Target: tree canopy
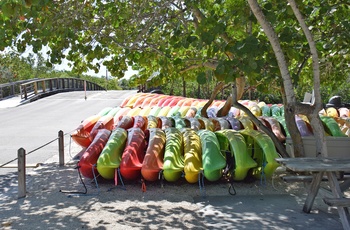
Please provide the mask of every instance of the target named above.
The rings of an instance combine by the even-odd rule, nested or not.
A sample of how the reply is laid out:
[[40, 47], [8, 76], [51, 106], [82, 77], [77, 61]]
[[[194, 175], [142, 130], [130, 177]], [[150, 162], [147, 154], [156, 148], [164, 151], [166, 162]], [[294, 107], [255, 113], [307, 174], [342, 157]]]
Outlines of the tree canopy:
[[[129, 65], [139, 71], [138, 80], [142, 84], [155, 72], [159, 72], [154, 81], [161, 84], [170, 79], [177, 79], [181, 77], [197, 80], [200, 84], [204, 84], [212, 77], [225, 82], [231, 82], [238, 77], [245, 76], [248, 84], [256, 86], [261, 91], [271, 90], [271, 86], [279, 87], [281, 80], [277, 63], [267, 39], [257, 22], [246, 1], [233, 0], [175, 1], [166, 0], [128, 1], [104, 1], [98, 0], [70, 1], [58, 0], [54, 1], [40, 0], [5, 0], [0, 3], [1, 8], [0, 19], [0, 50], [13, 45], [21, 53], [29, 46], [33, 46], [33, 52], [38, 53], [44, 46], [49, 47], [47, 65], [58, 64], [65, 58], [73, 63], [73, 71], [84, 72], [90, 69], [98, 71], [102, 63], [108, 68], [112, 76], [122, 78]], [[337, 82], [347, 79], [349, 75], [349, 36], [350, 24], [348, 16], [349, 4], [345, 1], [336, 1], [332, 3], [326, 0], [316, 1], [300, 1], [299, 8], [307, 17], [307, 23], [314, 35], [321, 56], [322, 80], [334, 89], [338, 86]], [[312, 81], [310, 65], [311, 61], [306, 39], [293, 15], [291, 8], [283, 1], [262, 1], [261, 6], [269, 21], [274, 26], [286, 54], [296, 88], [302, 91], [307, 90]]]

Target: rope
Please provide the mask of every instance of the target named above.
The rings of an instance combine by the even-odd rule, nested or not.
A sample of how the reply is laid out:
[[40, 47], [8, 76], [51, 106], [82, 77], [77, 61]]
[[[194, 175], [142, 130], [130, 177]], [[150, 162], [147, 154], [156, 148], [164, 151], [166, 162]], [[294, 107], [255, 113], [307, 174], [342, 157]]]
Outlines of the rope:
[[141, 182], [142, 183], [141, 188], [142, 192], [146, 192], [146, 188], [147, 190], [146, 185], [144, 180], [142, 177]]
[[59, 190], [59, 192], [63, 193], [78, 194], [87, 194], [87, 188], [82, 178], [80, 170], [80, 166], [78, 166], [74, 168], [77, 169], [80, 181], [83, 185], [85, 191], [84, 192], [78, 191], [71, 191], [63, 190]]
[[94, 169], [96, 167], [96, 163], [95, 165], [92, 165], [92, 171], [94, 178], [95, 184], [98, 190], [98, 192], [93, 194], [87, 194], [87, 188], [82, 178], [80, 170], [80, 166], [77, 166], [79, 176], [80, 180], [84, 187], [85, 191], [83, 192], [79, 191], [75, 191], [59, 190], [59, 192], [64, 193], [69, 193], [68, 197], [79, 196], [86, 196], [99, 195], [100, 191], [97, 181], [97, 178], [95, 174]]
[[160, 180], [161, 184], [161, 188], [164, 188], [164, 179], [163, 170], [160, 170], [159, 174], [158, 175], [158, 179]]
[[[56, 141], [60, 138], [55, 138], [55, 139], [35, 149], [26, 153], [25, 155], [28, 155], [48, 145], [55, 141]], [[0, 166], [1, 169], [2, 167], [15, 161], [18, 160], [18, 157], [14, 158], [14, 159], [7, 162], [1, 165]]]
[[230, 180], [230, 185], [228, 191], [230, 195], [236, 195], [237, 194], [233, 184], [233, 179], [231, 182]]
[[[28, 152], [25, 154], [26, 156], [46, 146], [54, 142], [55, 141], [56, 141], [60, 138], [58, 137], [54, 139], [41, 146], [40, 146], [37, 148]], [[0, 168], [1, 168], [19, 159], [18, 158], [18, 157], [15, 158], [1, 165], [0, 164]], [[75, 130], [70, 131], [72, 132], [66, 133], [65, 132], [64, 136], [69, 134], [75, 131]]]
[[267, 182], [266, 184], [266, 176], [264, 172], [264, 170], [267, 164], [265, 157], [265, 154], [263, 154], [262, 162], [262, 166], [261, 169], [262, 167], [260, 179], [260, 183], [262, 186], [266, 186]]
[[200, 195], [201, 193], [203, 199], [204, 198], [206, 197], [206, 193], [204, 185], [204, 174], [202, 169], [198, 175], [198, 179], [199, 185]]

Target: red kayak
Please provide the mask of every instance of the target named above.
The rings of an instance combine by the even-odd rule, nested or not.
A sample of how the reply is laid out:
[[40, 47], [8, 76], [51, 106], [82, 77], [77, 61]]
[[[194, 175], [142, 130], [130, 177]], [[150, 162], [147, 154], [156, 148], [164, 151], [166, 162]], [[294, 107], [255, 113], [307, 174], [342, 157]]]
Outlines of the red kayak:
[[124, 150], [122, 155], [122, 159], [120, 165], [120, 172], [123, 178], [127, 180], [134, 180], [141, 176], [142, 163], [144, 159], [146, 144], [145, 140], [146, 138], [145, 133], [139, 128], [129, 128], [128, 133], [127, 142]]
[[100, 118], [100, 116], [98, 115], [92, 115], [84, 120], [78, 127], [71, 135], [73, 141], [82, 147], [86, 148], [91, 144], [91, 140], [89, 139], [90, 133], [92, 129], [96, 123]]
[[111, 133], [111, 131], [106, 129], [99, 129], [93, 141], [92, 142], [82, 155], [82, 156], [79, 162], [78, 163], [79, 168], [80, 166], [80, 171], [83, 176], [89, 178], [94, 178], [94, 172], [96, 176], [98, 173], [96, 167], [93, 167], [97, 162], [99, 156], [107, 142]]
[[127, 115], [123, 116], [122, 115], [121, 119], [120, 119], [115, 127], [122, 128], [126, 130], [132, 127], [134, 122], [134, 118], [130, 116], [125, 116]]
[[149, 142], [143, 162], [142, 166], [141, 173], [144, 179], [148, 181], [155, 181], [158, 179], [159, 173], [162, 169], [163, 168], [164, 150], [166, 140], [166, 136], [164, 132], [159, 128], [151, 128], [153, 129], [149, 129]]
[[134, 121], [133, 128], [139, 128], [143, 131], [145, 131], [145, 130], [147, 126], [147, 117], [142, 116], [138, 115], [136, 116], [134, 116]]
[[96, 134], [99, 129], [106, 129], [111, 131], [113, 129], [114, 125], [114, 120], [113, 116], [105, 115], [106, 116], [102, 116], [96, 123], [92, 129], [90, 133], [90, 139], [91, 141], [94, 140]]

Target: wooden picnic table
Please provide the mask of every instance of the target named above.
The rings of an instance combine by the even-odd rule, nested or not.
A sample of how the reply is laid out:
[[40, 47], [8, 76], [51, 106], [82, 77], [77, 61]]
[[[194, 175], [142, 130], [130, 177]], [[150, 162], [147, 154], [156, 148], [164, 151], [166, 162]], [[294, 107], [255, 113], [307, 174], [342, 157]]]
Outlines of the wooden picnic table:
[[350, 171], [350, 159], [330, 158], [314, 158], [305, 157], [301, 158], [277, 158], [276, 161], [283, 165], [287, 168], [295, 172], [306, 173], [312, 173], [313, 177], [310, 185], [307, 197], [304, 204], [303, 211], [307, 213], [310, 213], [315, 199], [320, 188], [320, 185], [324, 175], [326, 175], [330, 187], [332, 192], [333, 197], [323, 199], [327, 204], [331, 204], [337, 207], [340, 218], [344, 229], [350, 229], [349, 221], [347, 216], [348, 214], [347, 206], [349, 206], [350, 202], [350, 198], [344, 198], [343, 192], [340, 186], [340, 184], [337, 178], [337, 173], [346, 171]]

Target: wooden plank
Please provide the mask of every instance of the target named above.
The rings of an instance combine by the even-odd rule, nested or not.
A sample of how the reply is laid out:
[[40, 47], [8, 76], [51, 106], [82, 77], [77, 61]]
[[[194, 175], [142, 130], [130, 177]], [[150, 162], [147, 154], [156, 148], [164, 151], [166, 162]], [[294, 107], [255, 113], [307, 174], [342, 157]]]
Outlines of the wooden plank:
[[[294, 175], [296, 176], [292, 175], [294, 176], [284, 176], [280, 178], [286, 182], [311, 182], [313, 178], [313, 176], [311, 175]], [[329, 180], [325, 177], [324, 177], [320, 180], [325, 181]]]
[[[329, 181], [332, 192], [335, 198], [342, 198], [342, 192], [340, 188], [339, 183], [336, 177], [335, 172], [327, 172], [327, 176]], [[348, 212], [347, 208], [338, 206], [337, 208], [338, 212], [340, 218], [344, 229], [350, 229], [350, 225], [347, 215], [348, 217]]]
[[324, 172], [320, 172], [316, 174], [315, 174], [313, 179], [310, 185], [308, 195], [305, 202], [303, 209], [304, 212], [306, 213], [310, 213], [312, 207], [314, 202], [315, 198], [317, 195]]
[[334, 207], [350, 207], [350, 198], [335, 198], [325, 197], [327, 198], [323, 198], [323, 201], [328, 205]]

